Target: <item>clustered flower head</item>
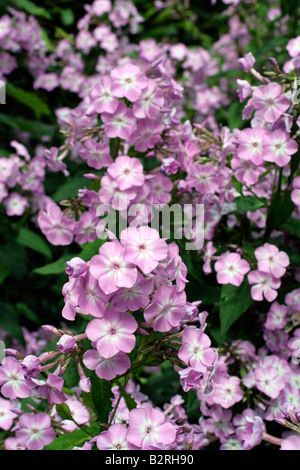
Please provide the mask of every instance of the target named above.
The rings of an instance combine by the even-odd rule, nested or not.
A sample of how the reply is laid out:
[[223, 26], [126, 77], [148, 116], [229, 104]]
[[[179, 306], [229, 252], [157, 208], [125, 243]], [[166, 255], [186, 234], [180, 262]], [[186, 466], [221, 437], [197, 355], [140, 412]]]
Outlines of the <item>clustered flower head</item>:
[[[217, 444], [221, 450], [250, 450], [264, 443], [280, 446], [281, 450], [299, 450], [300, 406], [300, 327], [300, 290], [294, 284], [300, 280], [297, 241], [286, 233], [298, 233], [300, 198], [299, 169], [297, 165], [300, 121], [289, 74], [300, 70], [300, 37], [290, 39], [285, 47], [290, 57], [281, 70], [275, 59], [270, 57], [271, 71], [263, 76], [256, 69], [256, 57], [247, 51], [252, 33], [236, 13], [240, 0], [222, 0], [228, 7], [228, 30], [209, 50], [147, 39], [131, 44], [127, 33], [134, 35], [144, 20], [131, 1], [94, 0], [78, 23], [76, 37], [60, 39], [52, 52], [48, 53], [40, 26], [34, 18], [12, 9], [0, 19], [1, 79], [6, 79], [17, 67], [17, 54], [23, 54], [36, 91], [41, 89], [49, 93], [58, 88], [75, 94], [77, 106], [55, 109], [55, 115], [64, 141], [56, 147], [46, 140], [29, 152], [21, 134], [9, 143], [14, 150], [9, 157], [0, 155], [0, 201], [7, 217], [28, 217], [50, 246], [69, 247], [73, 254], [66, 263], [67, 280], [62, 287], [62, 326], [42, 325], [47, 341], [27, 332], [24, 345], [8, 348], [0, 366], [0, 428], [5, 432], [4, 447], [8, 450], [42, 450], [75, 430], [84, 433], [80, 446], [69, 446], [75, 450], [199, 450]], [[76, 164], [85, 169], [83, 185], [69, 199], [49, 198], [43, 184], [49, 171], [67, 180]], [[170, 381], [169, 401], [158, 407], [143, 387], [155, 372], [177, 378], [176, 391]], [[259, 346], [250, 340], [234, 339], [234, 327], [227, 338], [226, 325], [244, 314], [250, 324], [258, 317]], [[174, 218], [172, 233], [164, 236], [164, 221], [154, 228], [156, 212], [175, 201], [184, 212], [184, 226]], [[218, 124], [218, 110], [227, 105], [231, 119], [236, 101], [243, 107], [241, 128]], [[84, 57], [99, 52], [94, 71], [87, 75]], [[276, 438], [267, 432], [270, 423], [289, 430]], [[155, 2], [157, 10], [177, 6], [172, 2]], [[182, 248], [184, 236], [194, 245], [190, 254]], [[205, 207], [201, 229], [197, 215], [197, 206]], [[191, 401], [197, 405], [197, 423], [190, 415]], [[197, 308], [207, 301], [214, 315]], [[278, 36], [286, 35], [285, 24], [279, 22]], [[278, 11], [268, 10], [269, 21], [276, 20]], [[70, 386], [67, 371], [78, 380]], [[120, 227], [109, 224], [117, 214]], [[227, 78], [234, 70], [236, 86]], [[25, 413], [21, 400], [29, 399]], [[55, 337], [50, 351], [46, 343]], [[99, 412], [98, 389], [102, 393]], [[291, 217], [282, 219], [284, 211]]]

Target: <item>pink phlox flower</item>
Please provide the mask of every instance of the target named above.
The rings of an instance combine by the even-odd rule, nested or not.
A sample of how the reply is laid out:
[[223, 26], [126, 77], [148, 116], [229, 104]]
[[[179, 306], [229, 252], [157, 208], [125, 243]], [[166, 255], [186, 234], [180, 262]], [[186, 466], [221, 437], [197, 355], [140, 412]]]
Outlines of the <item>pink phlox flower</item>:
[[133, 287], [120, 289], [114, 295], [111, 300], [111, 306], [116, 310], [120, 312], [124, 312], [128, 310], [132, 311], [136, 311], [141, 308], [145, 308], [149, 303], [149, 295], [152, 293], [154, 286], [153, 280], [145, 278], [138, 272], [137, 280]]
[[69, 282], [65, 283], [62, 290], [62, 293], [64, 297], [64, 306], [62, 310], [62, 316], [66, 319], [71, 321], [75, 320], [76, 316], [76, 308], [78, 305], [78, 299], [80, 292], [78, 289], [78, 279], [72, 277]]
[[210, 241], [206, 243], [205, 250], [203, 257], [204, 264], [203, 265], [203, 272], [206, 274], [210, 274], [212, 271], [211, 264], [213, 255], [216, 253], [217, 249], [213, 246], [213, 242]]
[[164, 240], [160, 238], [159, 234], [156, 229], [151, 228], [147, 226], [141, 226], [139, 227], [130, 227], [122, 231], [120, 236], [122, 245], [125, 247], [124, 256], [125, 260], [134, 264], [140, 268], [145, 274], [148, 274], [158, 266], [159, 261], [164, 260], [168, 254], [168, 246]]
[[104, 124], [104, 130], [107, 137], [112, 138], [118, 137], [125, 140], [129, 139], [132, 133], [136, 123], [136, 119], [133, 114], [131, 109], [127, 107], [125, 103], [119, 102], [118, 106], [115, 112], [112, 114], [105, 112], [101, 113], [101, 118]]
[[80, 216], [79, 220], [75, 222], [75, 226], [74, 230], [75, 240], [78, 244], [84, 244], [88, 242], [92, 242], [96, 240], [97, 237], [96, 228], [99, 221], [98, 217], [96, 217], [94, 210], [90, 210], [85, 212]]
[[86, 367], [90, 370], [94, 370], [97, 376], [102, 379], [108, 380], [112, 380], [119, 375], [123, 375], [130, 367], [131, 363], [128, 355], [121, 351], [116, 353], [115, 355], [109, 358], [105, 358], [99, 354], [98, 350], [89, 350], [84, 353], [83, 358], [83, 362]]
[[240, 253], [224, 253], [215, 264], [215, 269], [217, 273], [217, 280], [219, 284], [232, 284], [236, 286], [240, 286], [243, 282], [244, 276], [250, 269], [250, 265], [246, 260], [242, 259]]
[[172, 444], [175, 441], [177, 433], [177, 426], [167, 420], [163, 412], [150, 406], [146, 408], [137, 408], [130, 411], [129, 416], [129, 429], [127, 435], [127, 440], [132, 444], [143, 450], [146, 450], [154, 446], [168, 445]]
[[251, 128], [245, 129], [238, 134], [238, 140], [239, 144], [237, 150], [237, 156], [244, 160], [249, 160], [256, 165], [260, 165], [264, 163], [263, 156], [264, 156], [263, 139], [264, 135], [268, 132], [264, 129], [259, 127], [253, 129]]
[[222, 438], [226, 436], [230, 436], [234, 434], [234, 428], [231, 422], [232, 416], [232, 411], [230, 410], [224, 409], [220, 406], [213, 405], [209, 411], [209, 418], [200, 420], [201, 426], [205, 432], [211, 434], [215, 435], [220, 438]]
[[46, 382], [40, 381], [35, 382], [39, 385], [38, 389], [38, 393], [42, 396], [46, 398], [49, 403], [53, 403], [60, 404], [66, 402], [66, 396], [62, 390], [64, 382], [64, 379], [61, 377], [49, 372]]
[[214, 194], [217, 189], [218, 189], [219, 185], [219, 179], [218, 179], [216, 167], [212, 164], [201, 165], [194, 163], [191, 167], [188, 176], [186, 180], [187, 184], [191, 187], [193, 187], [202, 194]]
[[293, 57], [300, 55], [300, 36], [298, 36], [298, 37], [290, 39], [288, 42], [286, 47], [290, 56]]
[[35, 385], [29, 380], [25, 378], [23, 369], [21, 364], [15, 359], [12, 357], [8, 356], [3, 359], [0, 368], [0, 380], [1, 392], [4, 397], [12, 400], [16, 398], [26, 398], [30, 396], [32, 392], [32, 389]]
[[90, 100], [91, 104], [85, 113], [89, 116], [99, 113], [100, 114], [104, 112], [111, 114], [115, 112], [118, 106], [119, 101], [112, 91], [112, 82], [109, 76], [104, 76], [100, 78], [100, 83], [95, 86], [92, 91], [90, 95]]
[[293, 436], [288, 436], [287, 438], [283, 439], [280, 449], [281, 450], [287, 450], [289, 451], [300, 450], [300, 436], [296, 435], [291, 435]]
[[184, 291], [180, 292], [177, 292], [176, 286], [170, 286], [162, 285], [158, 286], [153, 296], [151, 304], [145, 309], [144, 314], [145, 319], [148, 323], [154, 319], [153, 326], [153, 331], [160, 331], [164, 332], [169, 331], [173, 328], [178, 327], [186, 312], [185, 303], [186, 305], [186, 295]]
[[140, 97], [143, 89], [147, 87], [148, 83], [148, 79], [137, 65], [134, 65], [128, 62], [127, 64], [119, 66], [113, 69], [110, 74], [112, 81], [111, 92], [112, 90], [113, 95], [119, 98], [126, 97], [129, 101], [133, 102], [137, 101]]
[[254, 91], [251, 99], [249, 100], [248, 105], [252, 105], [265, 120], [269, 123], [273, 123], [277, 121], [288, 109], [290, 105], [290, 100], [282, 93], [280, 85], [277, 83], [270, 83], [267, 85], [261, 85], [257, 87]]
[[300, 176], [298, 176], [293, 180], [292, 187], [291, 198], [295, 205], [300, 206]]
[[68, 173], [67, 167], [62, 158], [60, 158], [59, 151], [63, 149], [64, 148], [51, 147], [50, 149], [46, 149], [44, 155], [47, 166], [51, 171], [55, 172], [59, 172], [61, 171], [65, 176], [69, 176], [69, 171]]
[[176, 281], [176, 287], [178, 292], [184, 291], [185, 286], [188, 281], [186, 277], [187, 275], [187, 268], [179, 255], [179, 248], [177, 244], [172, 243], [168, 245], [169, 251], [169, 256], [170, 260], [166, 269], [169, 274], [171, 281]]
[[97, 441], [97, 447], [101, 450], [139, 450], [139, 447], [136, 446], [127, 441], [127, 435], [128, 429], [124, 424], [120, 423], [116, 423], [111, 425], [108, 430], [103, 432], [98, 436]]
[[263, 157], [265, 161], [272, 162], [276, 163], [279, 167], [283, 167], [289, 163], [291, 159], [291, 155], [295, 154], [298, 149], [298, 145], [296, 141], [290, 137], [290, 135], [284, 130], [279, 128], [272, 131], [272, 132], [265, 134], [263, 138], [263, 142], [264, 150]]
[[29, 207], [29, 203], [27, 199], [23, 196], [16, 192], [12, 192], [4, 201], [3, 203], [5, 207], [7, 216], [20, 216], [24, 213], [26, 208]]
[[275, 330], [284, 328], [287, 322], [287, 318], [286, 317], [287, 313], [287, 309], [286, 305], [281, 305], [277, 302], [274, 302], [271, 307], [267, 314], [267, 318], [265, 324], [265, 328], [269, 330]]
[[285, 252], [279, 250], [277, 246], [267, 243], [255, 250], [255, 255], [258, 262], [258, 270], [267, 273], [269, 273], [276, 278], [281, 278], [285, 274], [287, 266], [291, 263], [288, 256]]
[[268, 364], [261, 363], [261, 364], [256, 366], [254, 372], [255, 385], [257, 389], [265, 394], [271, 398], [276, 399], [284, 388], [286, 384], [286, 379], [282, 376], [280, 376], [276, 368]]
[[241, 67], [245, 72], [249, 72], [253, 67], [255, 63], [255, 59], [252, 53], [250, 52], [249, 52], [242, 58], [238, 59], [238, 62]]
[[41, 363], [39, 359], [39, 358], [34, 355], [30, 354], [28, 354], [23, 360], [21, 363], [21, 367], [24, 374], [25, 379], [29, 379], [33, 377], [38, 377], [38, 376], [40, 372], [40, 367]]
[[157, 84], [155, 80], [148, 79], [147, 88], [144, 89], [139, 98], [133, 105], [133, 114], [138, 118], [146, 118], [155, 119], [158, 115], [161, 109], [164, 104], [164, 94], [161, 88]]
[[112, 357], [119, 352], [130, 353], [135, 346], [136, 340], [134, 334], [138, 326], [137, 322], [131, 314], [118, 312], [111, 307], [109, 307], [106, 311], [104, 316], [100, 319], [94, 319], [87, 325], [86, 332], [88, 337], [96, 346], [97, 350], [101, 356], [107, 359]]
[[136, 198], [137, 194], [137, 187], [133, 187], [133, 186], [128, 189], [121, 191], [119, 187], [118, 182], [114, 179], [108, 174], [107, 174], [102, 177], [101, 182], [101, 186], [99, 192], [99, 199], [102, 204], [110, 204], [113, 208], [113, 209], [121, 211], [127, 209], [131, 202]]
[[86, 406], [85, 406], [76, 398], [77, 397], [73, 395], [65, 401], [65, 404], [69, 407], [71, 414], [72, 417], [78, 425], [81, 425], [86, 424], [89, 422], [90, 416], [89, 412]]
[[78, 305], [81, 309], [84, 315], [90, 315], [101, 318], [104, 314], [109, 297], [100, 288], [97, 279], [90, 274], [89, 274], [84, 277], [79, 278], [76, 287], [78, 294]]
[[131, 188], [133, 186], [143, 186], [144, 182], [143, 166], [139, 159], [130, 157], [126, 155], [122, 155], [117, 157], [114, 163], [109, 166], [107, 170], [108, 174], [118, 183], [118, 186], [121, 191]]
[[236, 81], [238, 88], [237, 92], [239, 99], [240, 103], [244, 101], [252, 95], [252, 88], [251, 84], [247, 81], [245, 80], [237, 79]]
[[173, 184], [171, 180], [167, 177], [162, 174], [156, 174], [153, 178], [149, 179], [149, 183], [151, 188], [151, 191], [148, 198], [148, 203], [159, 204], [168, 204], [171, 200], [171, 192], [173, 188]]
[[182, 346], [178, 352], [178, 357], [189, 366], [198, 372], [204, 374], [207, 370], [208, 367], [212, 367], [216, 360], [216, 354], [214, 350], [210, 348], [211, 342], [209, 337], [199, 329], [192, 326], [185, 328], [182, 338]]
[[45, 413], [39, 413], [37, 414], [23, 414], [19, 419], [19, 427], [16, 433], [16, 439], [19, 445], [23, 446], [29, 450], [42, 450], [44, 446], [49, 444], [55, 439], [56, 435], [55, 431], [51, 426], [51, 420], [49, 416]]
[[119, 288], [124, 287], [132, 288], [137, 279], [137, 268], [130, 262], [126, 261], [124, 254], [124, 247], [119, 241], [105, 242], [100, 248], [99, 255], [95, 255], [90, 262], [90, 272], [93, 277], [98, 280], [100, 287], [105, 294], [110, 294], [116, 292]]
[[152, 148], [161, 141], [161, 136], [163, 129], [163, 125], [159, 119], [154, 119], [146, 118], [139, 121], [137, 126], [131, 136], [130, 141], [135, 147], [136, 150], [140, 152], [144, 152]]
[[110, 155], [108, 142], [95, 142], [95, 140], [89, 139], [84, 143], [84, 146], [79, 150], [79, 154], [82, 159], [86, 160], [89, 166], [98, 170], [109, 166], [113, 161]]
[[45, 210], [40, 210], [38, 217], [38, 223], [40, 228], [42, 232], [46, 237], [48, 241], [54, 245], [68, 245], [72, 243], [73, 239], [73, 231], [75, 227], [75, 221], [64, 215], [59, 206], [54, 203], [49, 203], [51, 204], [47, 204]]
[[243, 440], [243, 450], [249, 450], [257, 446], [261, 443], [263, 434], [266, 430], [265, 424], [263, 420], [260, 416], [253, 416], [255, 417], [246, 416], [245, 421], [244, 427], [243, 431], [239, 433], [239, 437]]
[[262, 301], [264, 297], [269, 303], [275, 300], [278, 294], [277, 289], [280, 287], [281, 283], [280, 279], [276, 278], [269, 273], [263, 272], [259, 270], [254, 270], [256, 271], [251, 271], [248, 275], [248, 280], [250, 285], [252, 285], [251, 290], [251, 295], [253, 299], [257, 301]]
[[179, 372], [180, 384], [184, 392], [188, 392], [190, 390], [200, 390], [202, 383], [201, 378], [202, 380], [203, 374], [203, 373], [197, 371], [191, 367], [186, 367], [188, 368], [182, 369]]
[[267, 347], [272, 353], [280, 354], [282, 357], [286, 357], [288, 354], [288, 350], [287, 352], [286, 347], [288, 340], [288, 333], [284, 330], [269, 330], [265, 329], [263, 336], [264, 339]]
[[234, 155], [230, 163], [231, 167], [234, 171], [234, 175], [237, 180], [250, 186], [256, 184], [259, 178], [263, 171], [263, 167], [259, 167], [254, 164], [249, 160], [243, 160]]
[[10, 145], [15, 148], [16, 152], [16, 154], [22, 157], [24, 157], [26, 161], [30, 161], [31, 158], [28, 152], [28, 151], [24, 145], [14, 140], [10, 142]]
[[219, 405], [226, 409], [230, 408], [236, 403], [237, 403], [243, 399], [243, 393], [240, 387], [240, 378], [233, 376], [223, 376], [222, 380], [214, 381], [214, 386], [212, 394], [212, 399], [214, 403]]
[[161, 166], [161, 170], [168, 176], [172, 175], [177, 173], [180, 167], [180, 163], [173, 157], [166, 157], [168, 158], [164, 158]]
[[13, 422], [17, 416], [14, 412], [14, 406], [11, 402], [10, 400], [6, 400], [0, 397], [0, 429], [7, 431], [12, 427], [13, 423]]

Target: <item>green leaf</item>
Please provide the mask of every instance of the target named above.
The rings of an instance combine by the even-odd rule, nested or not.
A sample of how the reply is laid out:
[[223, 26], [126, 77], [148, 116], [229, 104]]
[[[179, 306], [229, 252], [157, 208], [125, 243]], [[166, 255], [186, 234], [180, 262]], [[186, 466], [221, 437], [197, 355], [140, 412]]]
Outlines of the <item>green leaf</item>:
[[172, 396], [177, 393], [178, 389], [178, 375], [176, 378], [176, 373], [174, 369], [171, 365], [169, 361], [165, 361], [162, 365], [161, 373], [154, 374], [145, 380], [141, 389], [142, 393], [144, 393], [149, 396], [150, 400], [157, 404], [157, 406], [162, 406], [164, 403], [169, 402]]
[[73, 11], [69, 8], [65, 8], [61, 10], [61, 20], [64, 26], [69, 26], [73, 24], [74, 20], [74, 15]]
[[121, 139], [118, 137], [110, 139], [109, 145], [110, 147], [110, 154], [112, 159], [113, 159], [114, 161], [117, 156], [119, 151]]
[[222, 286], [220, 298], [220, 314], [221, 334], [225, 335], [234, 322], [244, 313], [248, 310], [248, 308], [252, 305], [253, 301], [250, 294], [250, 287], [246, 279], [242, 283], [239, 287], [229, 284], [225, 284]]
[[280, 6], [282, 13], [283, 17], [285, 15], [289, 15], [293, 16], [297, 10], [299, 6], [298, 0], [291, 0], [287, 1], [285, 0], [281, 0], [280, 2]]
[[[7, 115], [0, 113], [0, 123], [17, 130], [24, 131], [33, 134], [35, 138], [39, 138], [46, 135], [52, 136], [54, 132], [51, 126], [40, 121], [32, 120], [26, 118], [13, 116], [7, 114]], [[10, 156], [12, 152], [6, 152], [6, 155], [1, 152], [4, 156]]]
[[47, 10], [43, 8], [36, 5], [36, 4], [29, 0], [14, 0], [14, 4], [16, 5], [21, 9], [34, 16], [38, 16], [47, 19], [51, 19], [51, 16]]
[[[256, 62], [261, 63], [265, 63], [266, 59], [266, 57], [268, 57], [270, 52], [272, 52], [272, 55], [275, 49], [281, 47], [285, 47], [288, 41], [288, 37], [287, 37], [283, 35], [279, 35], [278, 37], [273, 37], [268, 41], [264, 42], [264, 44], [257, 50], [255, 56], [261, 58]], [[290, 3], [285, 0], [284, 1], [284, 3], [286, 4]]]
[[231, 181], [234, 188], [235, 188], [238, 193], [242, 194], [243, 184], [244, 183], [242, 183], [235, 178], [235, 176], [232, 176]]
[[197, 395], [196, 391], [192, 390], [191, 390], [187, 393], [186, 408], [187, 416], [191, 419], [195, 419], [199, 418], [200, 408], [200, 402], [197, 396]]
[[36, 313], [28, 307], [25, 303], [21, 302], [18, 302], [15, 306], [20, 315], [22, 315], [31, 321], [39, 325], [40, 325], [40, 320]]
[[236, 128], [241, 128], [243, 124], [242, 114], [243, 108], [242, 104], [237, 101], [234, 101], [230, 106], [228, 112], [228, 123], [230, 130], [234, 130]]
[[34, 232], [26, 228], [21, 228], [19, 235], [16, 241], [21, 245], [25, 247], [29, 248], [43, 255], [47, 258], [52, 258], [52, 252], [47, 242], [40, 236]]
[[122, 396], [125, 400], [127, 406], [130, 412], [133, 408], [134, 410], [137, 406], [137, 404], [135, 401], [125, 390], [123, 386], [119, 385], [119, 387], [121, 391]]
[[33, 273], [43, 275], [50, 275], [61, 274], [65, 272], [66, 266], [66, 262], [76, 255], [69, 254], [63, 256], [58, 260], [54, 262], [48, 264], [42, 267], [37, 268], [33, 270]]
[[278, 229], [288, 220], [292, 213], [295, 207], [291, 199], [291, 191], [285, 191], [278, 193], [278, 192], [273, 195], [266, 222], [266, 226], [264, 238], [264, 241], [266, 241], [273, 229]]
[[51, 113], [50, 109], [47, 104], [42, 101], [37, 95], [31, 92], [26, 91], [20, 88], [16, 87], [10, 83], [6, 83], [6, 88], [7, 94], [13, 98], [17, 101], [23, 104], [29, 108], [33, 110], [37, 118], [39, 118], [44, 115], [50, 115]]
[[218, 301], [220, 297], [220, 293], [221, 289], [220, 286], [214, 286], [207, 284], [200, 285], [199, 283], [191, 283], [187, 284], [187, 289], [193, 288], [193, 291], [197, 297], [198, 298], [205, 304], [214, 304]]
[[108, 240], [106, 238], [105, 240], [99, 239], [94, 240], [96, 241], [90, 242], [82, 246], [82, 250], [79, 254], [78, 256], [85, 261], [89, 261], [93, 256], [99, 254], [99, 250], [100, 248], [104, 243], [104, 242]]
[[55, 192], [52, 197], [52, 198], [55, 202], [59, 202], [63, 200], [78, 196], [78, 190], [86, 186], [87, 184], [87, 180], [85, 177], [81, 176], [76, 176], [74, 177], [69, 177], [64, 184], [61, 185]]
[[299, 219], [289, 218], [283, 225], [282, 227], [283, 229], [300, 238], [300, 221]]
[[16, 308], [9, 304], [8, 303], [0, 302], [0, 328], [7, 332], [11, 337], [16, 339], [22, 344], [24, 344], [24, 339], [22, 330], [20, 325], [19, 318], [19, 314]]
[[73, 420], [70, 409], [66, 403], [61, 403], [63, 404], [58, 404], [55, 406], [56, 410], [60, 417], [64, 420]]
[[71, 389], [77, 385], [79, 380], [78, 370], [75, 358], [76, 357], [72, 357], [72, 358], [67, 368], [67, 369], [63, 375], [64, 379], [64, 383], [65, 387]]
[[66, 433], [58, 437], [53, 441], [49, 445], [45, 446], [43, 450], [70, 450], [76, 446], [80, 447], [87, 441], [91, 440], [91, 435], [84, 431], [80, 429], [76, 429], [68, 434]]
[[145, 366], [154, 367], [158, 366], [162, 363], [161, 358], [154, 353], [152, 354], [147, 355], [146, 359], [144, 363]]
[[8, 271], [14, 278], [19, 279], [23, 278], [27, 273], [27, 269], [26, 265], [27, 261], [27, 254], [25, 248], [15, 243], [9, 243], [0, 246], [0, 261], [2, 264], [4, 269]]
[[109, 414], [112, 409], [112, 404], [111, 400], [114, 396], [111, 390], [111, 385], [107, 380], [101, 379], [92, 371], [91, 378], [91, 392], [94, 405], [94, 410], [96, 413], [98, 418], [101, 423], [107, 423]]
[[283, 248], [285, 252], [289, 257], [291, 264], [298, 266], [300, 266], [300, 254], [295, 251], [287, 246], [283, 246], [285, 247]]
[[242, 212], [251, 211], [249, 212], [254, 212], [259, 209], [267, 206], [267, 200], [263, 201], [259, 199], [254, 196], [241, 196], [236, 198], [235, 198], [234, 202], [236, 205], [238, 210]]

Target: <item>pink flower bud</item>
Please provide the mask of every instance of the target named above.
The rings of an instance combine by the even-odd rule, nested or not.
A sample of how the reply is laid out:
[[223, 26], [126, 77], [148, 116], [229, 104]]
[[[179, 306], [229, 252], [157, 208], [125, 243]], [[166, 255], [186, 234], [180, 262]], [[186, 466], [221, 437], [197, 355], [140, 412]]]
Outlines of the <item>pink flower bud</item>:
[[58, 336], [61, 336], [61, 334], [57, 329], [57, 328], [51, 325], [42, 325], [41, 328], [48, 332], [52, 333]]
[[59, 351], [50, 351], [42, 353], [39, 357], [40, 362], [43, 363], [48, 361], [52, 359], [58, 355], [59, 353]]
[[90, 393], [91, 389], [91, 382], [90, 378], [84, 377], [86, 378], [82, 378], [79, 383], [79, 386], [81, 390], [87, 393]]
[[64, 334], [60, 339], [56, 345], [61, 353], [66, 354], [74, 350], [74, 348], [76, 345], [76, 341], [74, 337], [66, 334]]
[[70, 276], [74, 278], [76, 278], [85, 275], [85, 274], [87, 270], [87, 263], [80, 258], [79, 257], [75, 257], [70, 260], [71, 261], [66, 262], [66, 273]]

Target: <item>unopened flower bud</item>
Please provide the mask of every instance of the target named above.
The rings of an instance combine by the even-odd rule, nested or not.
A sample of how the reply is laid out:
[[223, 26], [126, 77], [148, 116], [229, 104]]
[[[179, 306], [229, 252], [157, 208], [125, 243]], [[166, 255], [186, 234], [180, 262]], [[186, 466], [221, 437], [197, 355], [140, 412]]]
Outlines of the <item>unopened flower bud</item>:
[[57, 351], [50, 351], [42, 353], [39, 357], [40, 362], [43, 363], [53, 359], [55, 357], [59, 354], [59, 351], [55, 350]]
[[67, 334], [64, 334], [60, 339], [56, 345], [59, 350], [62, 354], [66, 354], [73, 351], [76, 345], [76, 341], [74, 337]]
[[61, 334], [57, 329], [57, 328], [51, 325], [42, 325], [41, 328], [48, 332], [52, 333], [58, 336], [61, 336]]
[[75, 257], [70, 260], [71, 261], [66, 262], [66, 273], [71, 277], [76, 278], [85, 275], [87, 270], [87, 263], [80, 258], [79, 257]]
[[85, 378], [80, 379], [79, 386], [81, 390], [87, 393], [90, 393], [91, 389], [91, 382], [90, 378], [85, 377]]

